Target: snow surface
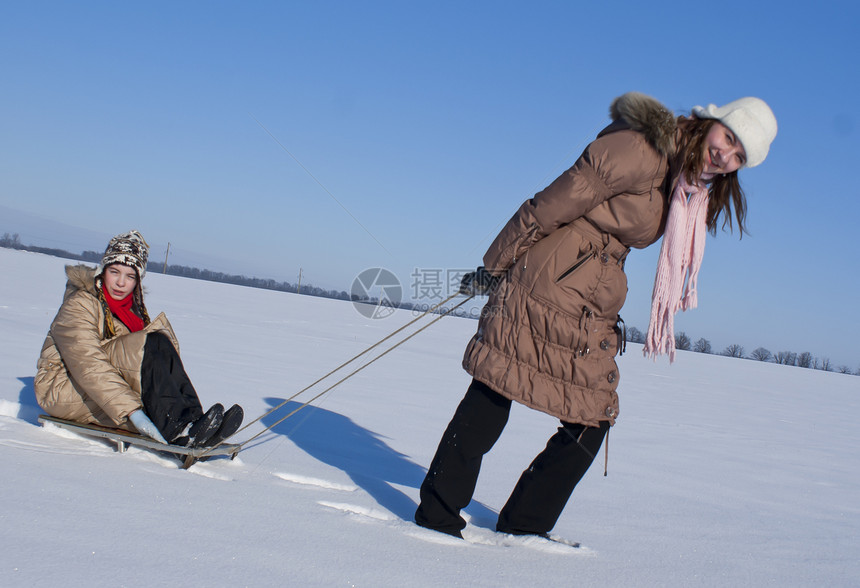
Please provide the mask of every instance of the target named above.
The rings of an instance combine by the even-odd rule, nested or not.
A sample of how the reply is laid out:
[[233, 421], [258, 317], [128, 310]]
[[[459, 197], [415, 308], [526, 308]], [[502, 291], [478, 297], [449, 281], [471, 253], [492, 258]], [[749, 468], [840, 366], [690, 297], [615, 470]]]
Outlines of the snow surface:
[[[573, 586], [847, 586], [860, 584], [860, 431], [856, 424], [860, 398], [860, 377], [684, 352], [673, 365], [642, 359], [640, 346], [632, 344], [620, 362], [622, 415], [609, 437], [609, 477], [602, 477], [603, 454], [576, 490], [554, 532], [582, 548], [493, 533], [494, 518], [520, 475], [553, 432], [558, 421], [515, 404], [507, 430], [485, 461], [463, 541], [417, 527], [411, 522], [425, 468], [470, 379], [460, 368], [461, 354], [477, 323], [448, 316], [247, 445], [237, 459], [216, 458], [183, 471], [175, 458], [132, 447], [121, 455], [109, 443], [38, 425], [33, 385], [36, 357], [64, 291], [63, 259], [0, 248], [0, 586]], [[145, 279], [149, 313], [167, 312], [181, 342], [184, 361], [204, 404], [241, 402], [250, 421], [414, 318], [408, 311], [380, 320], [365, 319], [350, 303], [152, 274]], [[287, 413], [283, 410], [240, 432], [237, 441], [245, 440]], [[335, 375], [290, 403], [293, 408], [338, 379]]]

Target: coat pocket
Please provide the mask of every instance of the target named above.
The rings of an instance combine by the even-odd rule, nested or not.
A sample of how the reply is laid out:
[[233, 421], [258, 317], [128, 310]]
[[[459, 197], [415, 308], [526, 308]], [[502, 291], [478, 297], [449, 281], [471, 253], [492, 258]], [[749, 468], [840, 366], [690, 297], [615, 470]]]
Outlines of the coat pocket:
[[583, 255], [569, 268], [556, 278], [556, 283], [560, 282], [578, 269], [588, 261], [597, 255], [593, 252], [588, 252]]

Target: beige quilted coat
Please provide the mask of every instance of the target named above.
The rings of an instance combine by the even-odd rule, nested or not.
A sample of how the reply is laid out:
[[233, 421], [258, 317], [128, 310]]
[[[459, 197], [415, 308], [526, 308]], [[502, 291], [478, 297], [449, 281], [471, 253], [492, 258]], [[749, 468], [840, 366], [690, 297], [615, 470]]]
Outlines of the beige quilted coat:
[[49, 415], [74, 421], [135, 430], [127, 419], [128, 415], [141, 407], [141, 365], [146, 335], [151, 332], [163, 330], [171, 339], [178, 350], [178, 343], [166, 316], [162, 313], [143, 330], [132, 334], [120, 320], [114, 320], [117, 336], [104, 339], [104, 311], [97, 297], [94, 283], [95, 269], [84, 265], [66, 266], [67, 284], [63, 302], [51, 326], [40, 355], [34, 385], [37, 402]]

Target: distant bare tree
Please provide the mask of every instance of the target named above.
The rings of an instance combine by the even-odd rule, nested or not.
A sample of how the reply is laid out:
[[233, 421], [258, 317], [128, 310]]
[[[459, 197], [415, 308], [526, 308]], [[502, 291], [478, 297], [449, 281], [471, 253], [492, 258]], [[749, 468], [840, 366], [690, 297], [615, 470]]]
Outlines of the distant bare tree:
[[722, 353], [722, 355], [730, 357], [740, 358], [744, 358], [744, 350], [743, 346], [736, 344], [732, 344], [727, 346]]
[[2, 238], [0, 238], [0, 247], [10, 248], [17, 249], [21, 249], [22, 247], [19, 234], [17, 233], [11, 235], [8, 232], [3, 234]]
[[813, 355], [809, 352], [803, 352], [798, 354], [796, 360], [796, 366], [804, 368], [811, 368], [813, 363]]
[[627, 331], [627, 341], [634, 343], [645, 343], [645, 336], [638, 328], [634, 327], [630, 327]]
[[685, 332], [681, 331], [675, 334], [675, 345], [677, 350], [691, 350], [691, 341]]
[[838, 367], [836, 371], [839, 373], [846, 374], [851, 374], [851, 369], [847, 366], [843, 365]]
[[772, 355], [770, 351], [763, 347], [759, 347], [750, 354], [750, 358], [760, 361], [766, 362], [770, 359]]
[[833, 369], [830, 358], [823, 358], [822, 357], [820, 366], [821, 365], [820, 369], [824, 371], [832, 371]]
[[708, 354], [712, 353], [712, 348], [711, 344], [706, 338], [701, 338], [697, 340], [693, 347], [693, 351], [700, 353], [704, 353]]
[[778, 364], [785, 365], [789, 365], [794, 366], [796, 362], [796, 353], [788, 351], [781, 351], [774, 354], [774, 362]]

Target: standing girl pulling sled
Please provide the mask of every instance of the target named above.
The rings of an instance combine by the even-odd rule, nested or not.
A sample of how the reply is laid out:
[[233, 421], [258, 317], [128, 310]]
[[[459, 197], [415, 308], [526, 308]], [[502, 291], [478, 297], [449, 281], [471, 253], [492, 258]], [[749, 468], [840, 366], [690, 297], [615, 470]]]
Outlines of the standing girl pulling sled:
[[617, 355], [624, 345], [619, 313], [628, 292], [623, 262], [631, 248], [646, 248], [664, 235], [654, 290], [651, 320], [645, 350], [648, 355], [674, 353], [673, 316], [677, 310], [696, 306], [696, 279], [708, 230], [715, 234], [721, 215], [731, 229], [732, 208], [742, 234], [747, 204], [737, 178], [739, 168], [756, 166], [764, 160], [777, 130], [776, 119], [767, 104], [756, 98], [742, 98], [723, 106], [695, 107], [690, 116], [675, 116], [655, 99], [638, 93], [628, 93], [616, 99], [610, 107], [612, 122], [589, 144], [574, 165], [545, 189], [524, 203], [501, 231], [483, 258], [484, 266], [464, 277], [462, 291], [469, 294], [490, 294], [474, 336], [467, 347], [462, 365], [474, 379], [443, 435], [420, 490], [420, 504], [414, 517], [418, 525], [459, 537], [466, 523], [459, 513], [472, 500], [483, 456], [493, 447], [506, 424], [513, 400], [558, 418], [562, 424], [520, 478], [498, 518], [496, 529], [504, 533], [546, 535], [555, 525], [575, 486], [586, 472], [619, 413]]

